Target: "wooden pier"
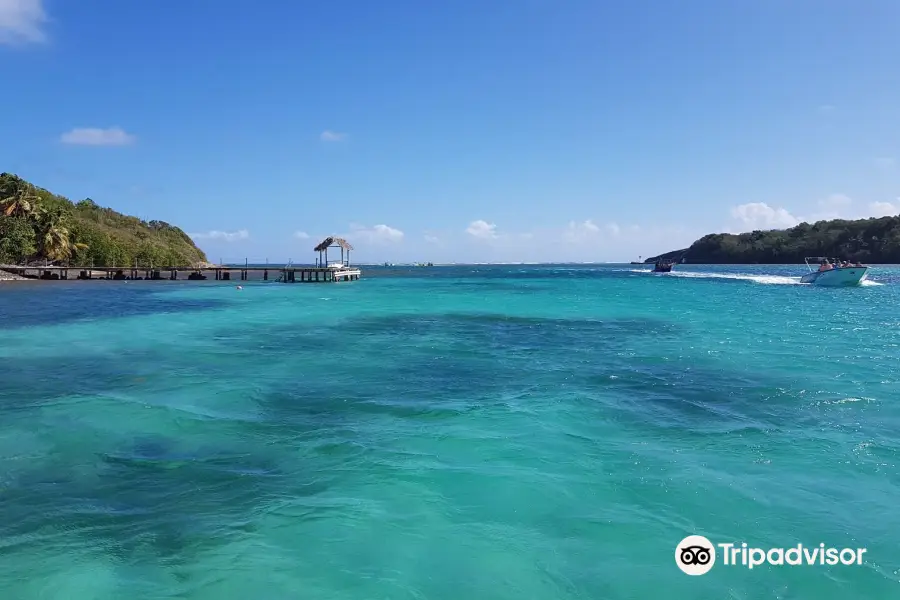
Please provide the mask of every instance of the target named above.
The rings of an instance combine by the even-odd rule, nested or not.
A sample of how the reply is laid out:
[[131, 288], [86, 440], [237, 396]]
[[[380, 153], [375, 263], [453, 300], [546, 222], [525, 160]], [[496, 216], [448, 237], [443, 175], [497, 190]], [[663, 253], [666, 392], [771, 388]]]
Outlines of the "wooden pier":
[[[288, 283], [318, 283], [360, 280], [361, 269], [350, 266], [349, 255], [352, 246], [341, 238], [329, 237], [313, 249], [320, 254], [315, 265], [295, 265], [291, 263], [283, 265], [219, 265], [151, 267], [106, 267], [19, 265], [0, 265], [0, 270], [31, 279], [50, 280], [67, 280], [71, 279], [86, 280], [177, 280], [182, 276], [189, 281], [203, 280], [228, 281], [234, 280], [249, 281], [251, 273], [262, 274], [262, 281], [270, 281], [270, 275], [275, 277], [272, 281]], [[341, 262], [328, 263], [327, 250], [331, 247], [341, 247]]]

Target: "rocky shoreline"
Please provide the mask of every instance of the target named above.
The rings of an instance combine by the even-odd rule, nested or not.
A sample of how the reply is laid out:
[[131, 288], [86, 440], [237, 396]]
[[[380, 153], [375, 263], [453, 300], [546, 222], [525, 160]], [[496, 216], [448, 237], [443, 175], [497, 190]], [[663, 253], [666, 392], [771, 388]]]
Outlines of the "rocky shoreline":
[[28, 279], [24, 277], [10, 273], [6, 271], [0, 270], [0, 282], [5, 281], [27, 281]]

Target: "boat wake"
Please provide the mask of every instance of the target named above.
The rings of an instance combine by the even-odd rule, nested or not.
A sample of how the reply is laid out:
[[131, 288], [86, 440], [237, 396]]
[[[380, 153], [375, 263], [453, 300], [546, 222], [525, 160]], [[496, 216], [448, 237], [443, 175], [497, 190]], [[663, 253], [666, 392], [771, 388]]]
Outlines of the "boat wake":
[[[706, 279], [720, 279], [749, 281], [761, 284], [772, 285], [800, 285], [800, 277], [794, 277], [770, 275], [758, 275], [727, 273], [700, 272], [690, 271], [674, 271], [663, 274], [656, 274], [659, 276]], [[634, 269], [630, 272], [639, 273], [652, 273], [648, 270]]]
[[770, 285], [800, 285], [800, 276], [795, 277], [772, 275], [758, 275], [727, 273], [697, 272], [683, 272], [673, 272], [669, 274], [676, 277], [695, 278], [709, 278], [750, 281], [761, 284]]
[[[674, 271], [666, 274], [656, 274], [659, 276], [706, 279], [719, 279], [748, 281], [760, 284], [769, 285], [806, 285], [801, 283], [799, 276], [759, 275], [728, 273], [700, 272], [690, 271]], [[881, 286], [885, 283], [869, 280], [865, 280], [860, 284], [863, 286]], [[645, 269], [631, 269], [630, 271], [636, 273], [650, 273], [653, 272]]]

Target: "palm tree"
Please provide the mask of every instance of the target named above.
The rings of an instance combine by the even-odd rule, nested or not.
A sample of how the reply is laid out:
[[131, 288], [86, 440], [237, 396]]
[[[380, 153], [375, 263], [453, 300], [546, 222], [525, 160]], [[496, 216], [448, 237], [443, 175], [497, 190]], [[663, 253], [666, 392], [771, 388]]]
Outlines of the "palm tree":
[[62, 211], [39, 211], [37, 217], [39, 232], [38, 241], [40, 254], [51, 261], [65, 261], [70, 259], [75, 253], [88, 247], [86, 244], [78, 243], [73, 241], [73, 235], [69, 227], [67, 216]]
[[10, 217], [20, 216], [27, 217], [33, 215], [38, 208], [37, 201], [37, 197], [32, 194], [25, 188], [18, 188], [13, 194], [0, 200], [0, 208], [5, 216]]

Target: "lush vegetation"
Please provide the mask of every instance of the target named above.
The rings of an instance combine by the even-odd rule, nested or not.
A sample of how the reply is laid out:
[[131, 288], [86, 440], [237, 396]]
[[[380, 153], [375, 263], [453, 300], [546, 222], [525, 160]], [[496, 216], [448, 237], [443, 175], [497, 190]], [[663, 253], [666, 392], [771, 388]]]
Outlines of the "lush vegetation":
[[900, 216], [856, 220], [842, 220], [820, 221], [813, 224], [803, 223], [786, 230], [755, 231], [741, 234], [709, 234], [696, 241], [687, 249], [674, 251], [646, 260], [653, 263], [658, 258], [677, 258], [683, 255], [686, 263], [714, 264], [719, 263], [742, 264], [767, 264], [802, 263], [805, 257], [824, 256], [871, 264], [889, 264], [900, 263]]
[[0, 176], [0, 264], [21, 264], [47, 261], [78, 266], [188, 266], [207, 261], [205, 255], [181, 229], [161, 221], [146, 221], [99, 206], [89, 198], [76, 203], [31, 184], [14, 175], [3, 172]]

